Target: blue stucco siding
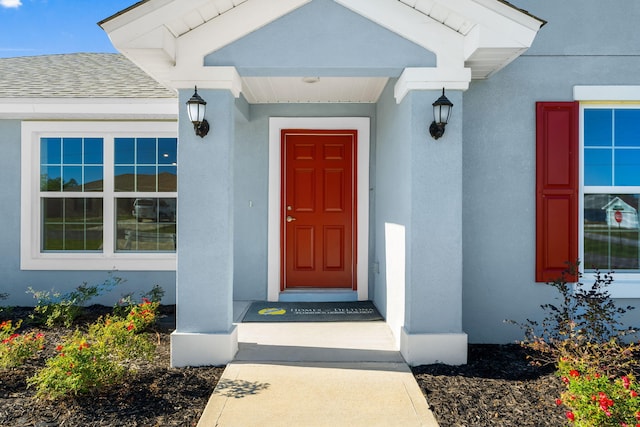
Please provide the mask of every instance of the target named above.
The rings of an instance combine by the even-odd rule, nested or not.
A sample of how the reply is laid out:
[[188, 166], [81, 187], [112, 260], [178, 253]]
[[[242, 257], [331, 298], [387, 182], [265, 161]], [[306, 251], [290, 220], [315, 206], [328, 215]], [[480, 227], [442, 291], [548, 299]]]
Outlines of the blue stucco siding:
[[204, 64], [208, 66], [235, 66], [242, 76], [399, 76], [405, 67], [435, 67], [436, 59], [434, 54], [330, 0], [316, 0], [207, 56]]
[[[531, 49], [507, 67], [486, 81], [475, 81], [464, 95], [463, 203], [464, 243], [463, 261], [464, 281], [463, 304], [463, 326], [472, 343], [511, 342], [522, 337], [522, 330], [502, 323], [504, 319], [524, 320], [540, 318], [540, 304], [552, 302], [557, 293], [545, 285], [534, 282], [535, 250], [535, 101], [572, 101], [574, 85], [640, 85], [640, 50], [635, 20], [640, 14], [640, 4], [633, 1], [618, 1], [615, 7], [597, 0], [573, 0], [560, 2], [544, 0], [513, 2], [550, 22], [541, 30]], [[638, 306], [639, 300], [626, 300], [619, 303]], [[638, 312], [628, 317], [637, 323]]]
[[533, 55], [606, 56], [623, 56], [640, 55], [640, 44], [638, 40], [637, 18], [640, 14], [640, 3], [635, 0], [617, 0], [612, 3], [595, 0], [569, 0], [565, 1], [543, 0], [509, 0], [512, 4], [528, 11], [549, 22], [540, 30], [533, 44], [525, 55]]

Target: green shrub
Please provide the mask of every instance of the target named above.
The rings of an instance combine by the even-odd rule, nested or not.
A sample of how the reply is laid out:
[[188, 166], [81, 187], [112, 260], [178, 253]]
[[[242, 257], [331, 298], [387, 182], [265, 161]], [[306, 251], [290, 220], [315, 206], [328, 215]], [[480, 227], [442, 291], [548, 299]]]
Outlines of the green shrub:
[[44, 344], [44, 335], [40, 333], [31, 333], [21, 334], [17, 332], [21, 325], [21, 320], [14, 325], [10, 319], [0, 323], [0, 369], [6, 369], [11, 367], [20, 366], [27, 359], [34, 356], [37, 352], [43, 348]]
[[[113, 308], [113, 314], [117, 316], [126, 317], [127, 315], [139, 302], [135, 301], [133, 297], [133, 292], [125, 295], [117, 302]], [[148, 301], [159, 304], [165, 293], [162, 287], [158, 285], [154, 285], [151, 290], [145, 293], [141, 293], [141, 301]]]
[[127, 375], [133, 372], [134, 360], [149, 359], [154, 355], [156, 344], [146, 335], [141, 333], [154, 322], [159, 303], [144, 301], [132, 309], [125, 317], [109, 316], [102, 318], [90, 325], [86, 333], [77, 330], [56, 348], [58, 354], [47, 361], [46, 366], [28, 380], [28, 385], [36, 387], [36, 395], [40, 398], [55, 399], [71, 395], [86, 394], [105, 387], [121, 383]]
[[53, 399], [71, 395], [85, 394], [97, 389], [118, 383], [125, 376], [126, 368], [118, 363], [111, 355], [112, 350], [100, 341], [95, 341], [80, 331], [76, 332], [65, 339], [63, 343], [57, 346], [57, 355], [47, 360], [46, 367], [38, 371], [35, 376], [28, 379], [28, 384], [36, 387], [37, 396]]
[[71, 327], [76, 319], [82, 312], [84, 305], [93, 298], [111, 290], [124, 281], [120, 278], [111, 276], [104, 282], [97, 285], [89, 285], [85, 282], [74, 290], [66, 294], [52, 291], [37, 291], [29, 287], [27, 293], [32, 294], [37, 301], [32, 319], [49, 327], [60, 325]]

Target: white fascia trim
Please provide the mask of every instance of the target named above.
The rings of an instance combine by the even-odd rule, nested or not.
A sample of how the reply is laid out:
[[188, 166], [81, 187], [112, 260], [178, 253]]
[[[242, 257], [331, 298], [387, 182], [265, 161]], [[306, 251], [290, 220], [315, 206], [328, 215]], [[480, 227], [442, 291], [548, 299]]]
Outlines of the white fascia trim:
[[239, 97], [242, 90], [242, 80], [235, 67], [229, 66], [211, 67], [202, 66], [194, 68], [182, 68], [171, 71], [167, 76], [167, 84], [171, 87], [177, 89], [191, 89], [195, 86], [202, 89], [224, 89], [228, 90], [233, 94], [235, 98]]
[[587, 86], [577, 85], [573, 87], [573, 99], [577, 101], [604, 101], [609, 102], [632, 101], [640, 101], [640, 86], [610, 85], [597, 85]]
[[492, 0], [488, 1], [476, 0], [437, 0], [438, 3], [460, 15], [475, 22], [482, 29], [481, 34], [486, 34], [481, 37], [481, 41], [485, 37], [488, 44], [481, 44], [482, 47], [506, 47], [514, 45], [530, 47], [540, 27], [542, 22], [499, 2]]
[[501, 2], [498, 2], [494, 0], [472, 0], [476, 3], [480, 4], [486, 8], [492, 10], [509, 19], [532, 30], [538, 30], [544, 23], [544, 21], [538, 18], [518, 10]]
[[[179, 9], [175, 10], [168, 9], [167, 6], [175, 5], [175, 3], [181, 5], [189, 1], [193, 2], [193, 0], [185, 0], [182, 2], [175, 2], [175, 0], [157, 0], [142, 2], [125, 13], [120, 12], [98, 24], [107, 32], [111, 33], [120, 28], [125, 27], [135, 21], [140, 31], [148, 30], [157, 26], [157, 21], [162, 14], [171, 16], [171, 13], [177, 13]], [[147, 21], [143, 20], [148, 17]]]
[[449, 68], [439, 67], [437, 68], [406, 68], [396, 83], [394, 90], [394, 95], [398, 104], [400, 103], [409, 91], [416, 90], [440, 90], [443, 88], [451, 90], [460, 90], [464, 91], [468, 89], [471, 78], [471, 68]]
[[421, 13], [399, 1], [379, 0], [334, 0], [339, 4], [351, 10], [436, 54], [438, 66], [449, 67], [463, 66], [464, 42], [464, 36], [459, 33], [426, 15]]
[[177, 98], [150, 98], [146, 99], [124, 98], [25, 98], [18, 99], [14, 98], [0, 98], [0, 118], [7, 119], [38, 119], [75, 118], [79, 119], [88, 118], [107, 120], [108, 119], [125, 119], [129, 120], [144, 119], [177, 120], [178, 116], [178, 105]]
[[269, 122], [269, 174], [268, 181], [269, 189], [268, 212], [268, 293], [267, 297], [269, 301], [278, 301], [280, 293], [280, 243], [281, 163], [281, 130], [290, 128], [297, 129], [356, 129], [358, 133], [357, 162], [357, 191], [358, 195], [357, 204], [357, 296], [360, 301], [368, 299], [369, 245], [369, 201], [370, 117], [270, 117]]

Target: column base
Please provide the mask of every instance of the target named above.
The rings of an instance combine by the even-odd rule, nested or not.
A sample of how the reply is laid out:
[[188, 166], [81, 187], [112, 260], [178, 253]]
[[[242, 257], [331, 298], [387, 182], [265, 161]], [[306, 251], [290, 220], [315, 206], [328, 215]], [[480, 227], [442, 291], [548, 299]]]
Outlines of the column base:
[[467, 363], [467, 350], [468, 338], [466, 333], [433, 333], [411, 334], [407, 332], [405, 328], [401, 329], [400, 350], [402, 355], [407, 363], [412, 366], [427, 364], [441, 363], [451, 365], [462, 365]]
[[171, 356], [170, 363], [171, 367], [204, 366], [213, 366], [226, 364], [233, 360], [238, 349], [237, 327], [234, 325], [228, 333], [185, 333], [174, 331], [171, 335]]

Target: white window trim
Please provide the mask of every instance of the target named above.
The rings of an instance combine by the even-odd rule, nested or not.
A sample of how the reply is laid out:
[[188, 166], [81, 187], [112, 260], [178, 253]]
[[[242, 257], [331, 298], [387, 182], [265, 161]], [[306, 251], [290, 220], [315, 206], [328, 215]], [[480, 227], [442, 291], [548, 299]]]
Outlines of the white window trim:
[[[579, 187], [580, 191], [579, 198], [579, 260], [584, 261], [584, 197], [585, 193], [584, 178], [584, 110], [594, 108], [613, 108], [617, 109], [630, 108], [640, 108], [640, 86], [574, 86], [574, 100], [580, 101], [579, 122], [579, 160]], [[614, 281], [608, 290], [612, 298], [640, 298], [640, 273], [627, 273], [615, 272], [613, 277]], [[605, 192], [614, 192], [618, 190], [623, 193], [640, 193], [640, 187], [590, 187], [588, 194], [596, 191]], [[591, 272], [584, 272], [585, 265], [579, 266], [583, 274], [582, 282], [586, 285], [591, 285], [595, 279], [595, 274]], [[608, 273], [603, 269], [600, 273]]]
[[[40, 138], [48, 136], [64, 136], [99, 137], [109, 136], [144, 137], [177, 137], [177, 121], [151, 121], [147, 122], [127, 121], [116, 122], [64, 121], [23, 121], [21, 131], [21, 270], [110, 270], [133, 271], [176, 271], [176, 253], [119, 253], [112, 251], [114, 230], [113, 217], [114, 206], [113, 197], [115, 193], [104, 193], [104, 244], [106, 251], [102, 253], [43, 253], [40, 249], [41, 227], [39, 190], [40, 162]], [[104, 171], [105, 187], [109, 189], [108, 182], [113, 180], [113, 175]], [[174, 197], [176, 193], [156, 193], [158, 198], [168, 196]], [[105, 164], [110, 164], [108, 156], [112, 159], [113, 153], [105, 152]], [[124, 197], [129, 193], [121, 193]]]

